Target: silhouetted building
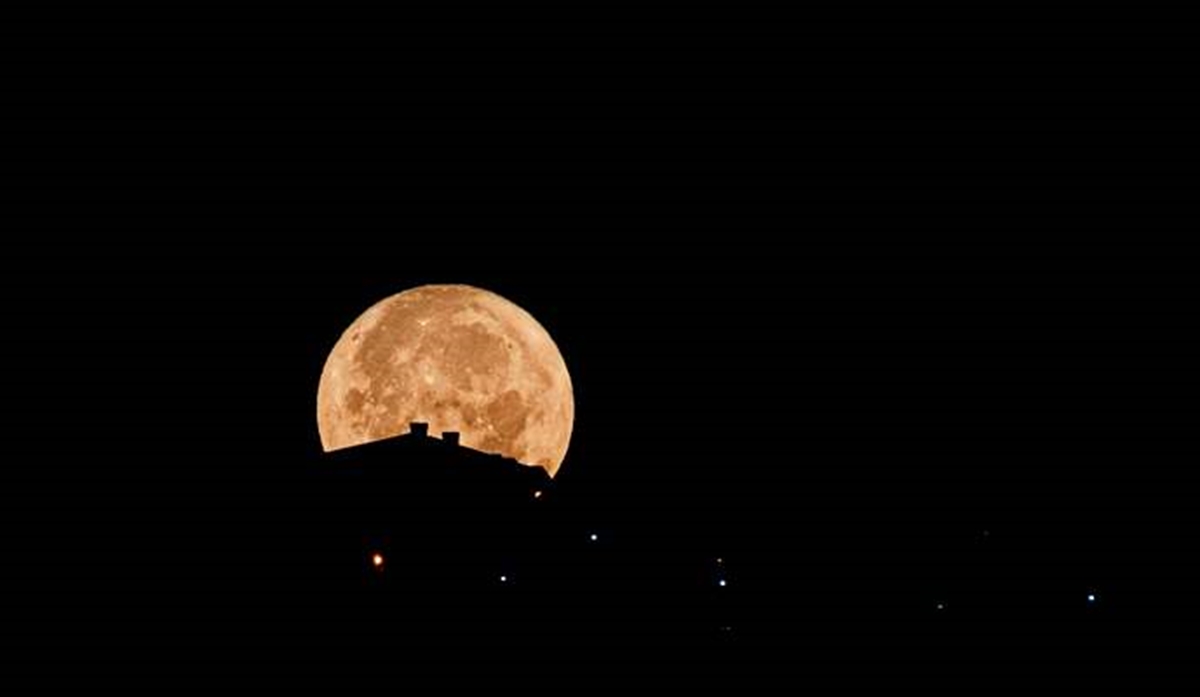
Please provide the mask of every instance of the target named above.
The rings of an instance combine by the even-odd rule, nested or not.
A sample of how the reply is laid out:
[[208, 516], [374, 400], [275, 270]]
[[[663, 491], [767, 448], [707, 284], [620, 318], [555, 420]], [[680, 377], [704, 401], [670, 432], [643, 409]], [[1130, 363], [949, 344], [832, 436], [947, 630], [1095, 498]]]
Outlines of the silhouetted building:
[[[534, 509], [545, 506], [544, 495], [551, 490], [552, 481], [542, 466], [527, 466], [514, 459], [485, 453], [461, 446], [459, 432], [444, 432], [441, 438], [430, 437], [427, 423], [412, 423], [410, 433], [328, 453], [325, 475], [329, 479], [327, 497], [336, 497], [337, 525], [345, 530], [346, 543], [376, 548], [389, 558], [395, 558], [401, 548], [404, 555], [434, 555], [443, 560], [447, 558], [488, 558], [491, 550], [511, 547], [535, 536]], [[364, 548], [364, 560], [374, 553]], [[400, 565], [388, 563], [389, 572]]]
[[331, 466], [338, 469], [360, 472], [365, 479], [392, 482], [400, 486], [404, 481], [421, 482], [434, 481], [468, 487], [481, 483], [496, 487], [492, 493], [498, 497], [519, 492], [523, 501], [536, 490], [543, 490], [550, 485], [551, 479], [543, 467], [526, 465], [512, 458], [486, 453], [462, 446], [460, 432], [444, 431], [439, 439], [429, 437], [428, 423], [413, 422], [409, 433], [331, 452], [328, 456]]
[[[468, 635], [485, 637], [497, 627], [516, 628], [536, 646], [584, 626], [588, 637], [604, 637], [620, 629], [623, 644], [630, 642], [624, 629], [634, 624], [683, 641], [710, 635], [727, 620], [715, 621], [714, 593], [726, 591], [712, 574], [704, 571], [703, 560], [676, 546], [662, 546], [639, 536], [619, 540], [597, 531], [586, 510], [563, 500], [544, 468], [463, 447], [457, 432], [431, 437], [427, 424], [414, 423], [407, 434], [329, 453], [323, 459], [320, 480], [309, 501], [327, 522], [319, 526], [326, 562], [314, 563], [313, 579], [330, 578], [348, 590], [356, 611], [385, 627], [403, 627], [423, 642], [445, 630], [453, 643]], [[459, 624], [447, 627], [446, 617], [458, 618]], [[643, 631], [644, 642], [654, 635]]]

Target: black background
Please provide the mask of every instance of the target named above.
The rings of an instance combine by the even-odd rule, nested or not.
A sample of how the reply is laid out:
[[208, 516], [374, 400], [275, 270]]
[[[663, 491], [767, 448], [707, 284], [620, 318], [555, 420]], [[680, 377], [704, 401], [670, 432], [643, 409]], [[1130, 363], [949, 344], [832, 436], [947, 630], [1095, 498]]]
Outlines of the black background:
[[[297, 679], [317, 664], [370, 679], [458, 663], [484, 679], [499, 665], [539, 674], [663, 674], [685, 682], [728, 670], [748, 689], [784, 676], [793, 687], [861, 680], [889, 686], [1053, 676], [1070, 684], [1180, 661], [1193, 600], [1194, 255], [1142, 242], [1187, 228], [1180, 210], [1185, 63], [1172, 54], [1181, 34], [1099, 9], [1086, 18], [824, 8], [742, 21], [718, 8], [622, 15], [610, 9], [339, 13], [313, 6], [270, 15], [141, 12], [14, 22], [6, 31], [20, 52], [10, 133], [19, 146], [7, 187], [17, 198], [3, 257], [12, 444], [4, 469], [13, 592], [11, 646], [39, 676], [157, 682], [182, 677]], [[435, 611], [412, 610], [360, 574], [335, 587], [306, 577], [327, 512], [305, 507], [303, 475], [322, 468], [313, 404], [322, 362], [339, 334], [370, 303], [428, 282], [470, 283], [500, 293], [535, 315], [557, 340], [575, 381], [577, 428], [558, 483], [569, 506], [564, 538], [603, 534], [604, 556], [571, 559], [574, 586], [544, 597], [547, 608], [591, 606], [589, 622], [537, 633], [513, 617], [474, 640], [419, 652]], [[660, 616], [640, 613], [678, 583], [695, 621], [657, 646]], [[475, 621], [451, 602], [436, 607], [448, 626]], [[728, 594], [713, 590], [715, 557], [728, 563]]]

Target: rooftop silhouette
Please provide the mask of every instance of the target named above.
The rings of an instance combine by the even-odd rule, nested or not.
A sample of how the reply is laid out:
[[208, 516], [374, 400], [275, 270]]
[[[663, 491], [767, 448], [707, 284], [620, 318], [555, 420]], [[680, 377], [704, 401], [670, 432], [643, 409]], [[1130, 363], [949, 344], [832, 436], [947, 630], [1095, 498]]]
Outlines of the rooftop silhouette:
[[530, 495], [535, 491], [548, 489], [552, 480], [542, 466], [525, 464], [513, 458], [483, 452], [461, 445], [460, 434], [454, 431], [443, 432], [440, 438], [430, 437], [428, 423], [412, 422], [409, 433], [331, 452], [329, 456], [331, 464], [360, 472], [369, 478], [454, 482], [459, 485], [483, 484], [497, 488], [492, 492], [497, 495], [519, 492]]
[[[426, 423], [412, 423], [409, 433], [325, 454], [319, 482], [319, 500], [331, 501], [330, 510], [336, 511], [334, 524], [343, 530], [343, 548], [366, 546], [388, 555], [403, 547], [406, 554], [423, 553], [445, 558], [486, 556], [502, 548], [508, 549], [537, 537], [536, 509], [544, 509], [554, 484], [544, 468], [461, 446], [458, 432], [447, 432], [432, 438]], [[364, 548], [365, 559], [374, 553]]]

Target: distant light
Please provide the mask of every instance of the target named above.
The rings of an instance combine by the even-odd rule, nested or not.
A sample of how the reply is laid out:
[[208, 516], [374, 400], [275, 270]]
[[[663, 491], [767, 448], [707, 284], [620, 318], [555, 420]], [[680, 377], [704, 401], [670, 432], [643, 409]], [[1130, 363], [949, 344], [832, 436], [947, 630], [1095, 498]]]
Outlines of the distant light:
[[589, 539], [592, 541], [597, 541], [599, 536], [595, 533], [591, 533], [593, 534], [590, 534]]
[[717, 559], [716, 557], [716, 563], [719, 564], [723, 564], [723, 558], [718, 557]]
[[540, 490], [538, 490], [533, 492], [533, 498], [536, 499], [540, 499], [544, 493]]
[[945, 603], [939, 603], [941, 602], [937, 603], [936, 608], [938, 610], [944, 610], [946, 606]]
[[720, 579], [718, 582], [718, 586], [722, 587], [726, 587], [727, 583], [725, 579]]
[[506, 575], [501, 575], [499, 578], [500, 582], [505, 583], [507, 582], [508, 578]]
[[1093, 593], [1087, 595], [1087, 601], [1090, 603], [1095, 603], [1097, 600], [1097, 596]]
[[380, 553], [377, 552], [372, 555], [371, 560], [373, 566], [377, 569], [381, 569], [384, 564], [384, 556]]

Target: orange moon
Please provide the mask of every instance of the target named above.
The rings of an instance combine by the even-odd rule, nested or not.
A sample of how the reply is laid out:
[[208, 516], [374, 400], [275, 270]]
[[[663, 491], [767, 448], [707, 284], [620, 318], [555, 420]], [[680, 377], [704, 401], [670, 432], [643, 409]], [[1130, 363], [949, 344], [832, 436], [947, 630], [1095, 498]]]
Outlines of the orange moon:
[[574, 402], [571, 379], [558, 348], [546, 330], [523, 309], [494, 293], [466, 285], [425, 285], [393, 295], [370, 307], [345, 330], [326, 360], [318, 388], [317, 419], [323, 448], [328, 452], [406, 433], [411, 422], [429, 422], [431, 435], [458, 430], [463, 446], [515, 458], [525, 464], [541, 466], [554, 477], [566, 454], [573, 428]]

